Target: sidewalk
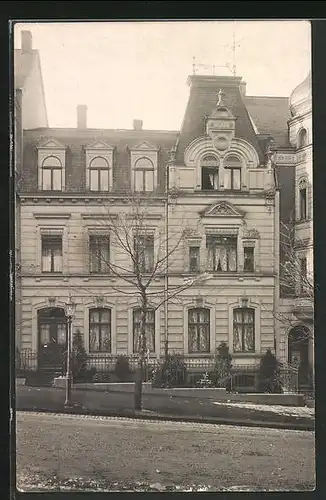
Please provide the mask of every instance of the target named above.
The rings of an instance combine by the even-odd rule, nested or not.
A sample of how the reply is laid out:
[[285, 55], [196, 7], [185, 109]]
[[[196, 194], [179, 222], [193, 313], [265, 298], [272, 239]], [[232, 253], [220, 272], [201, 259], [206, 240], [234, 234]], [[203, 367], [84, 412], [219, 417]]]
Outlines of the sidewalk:
[[309, 408], [286, 407], [286, 409], [249, 404], [240, 404], [225, 402], [219, 402], [201, 396], [197, 398], [185, 398], [169, 396], [143, 395], [143, 411], [133, 411], [133, 395], [129, 393], [107, 392], [100, 392], [80, 389], [72, 391], [72, 400], [75, 408], [68, 410], [64, 408], [65, 391], [59, 388], [18, 386], [16, 392], [16, 410], [46, 411], [60, 413], [66, 412], [78, 414], [106, 416], [121, 416], [133, 418], [164, 420], [176, 420], [206, 423], [252, 426], [305, 430], [314, 430], [314, 410]]

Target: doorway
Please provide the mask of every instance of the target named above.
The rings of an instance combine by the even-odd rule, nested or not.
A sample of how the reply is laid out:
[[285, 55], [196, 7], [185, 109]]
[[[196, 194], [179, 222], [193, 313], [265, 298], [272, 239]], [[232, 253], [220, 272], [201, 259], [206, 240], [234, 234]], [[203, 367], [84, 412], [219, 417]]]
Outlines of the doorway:
[[60, 308], [47, 308], [39, 311], [38, 314], [38, 365], [39, 369], [63, 370], [65, 355], [67, 348], [67, 324], [64, 310]]
[[289, 333], [288, 342], [288, 360], [289, 364], [293, 365], [298, 367], [298, 379], [299, 387], [309, 385], [309, 329], [303, 325], [299, 325], [291, 329]]

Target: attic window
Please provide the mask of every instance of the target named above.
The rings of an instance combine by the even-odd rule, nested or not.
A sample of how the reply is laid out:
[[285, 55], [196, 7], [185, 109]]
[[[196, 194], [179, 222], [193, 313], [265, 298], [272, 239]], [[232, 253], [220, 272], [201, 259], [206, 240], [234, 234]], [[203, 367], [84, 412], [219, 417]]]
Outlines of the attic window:
[[154, 166], [152, 162], [149, 158], [144, 157], [137, 160], [134, 167], [134, 187], [135, 191], [142, 192], [148, 192], [153, 191], [154, 187]]
[[61, 162], [57, 157], [53, 156], [49, 156], [43, 160], [42, 165], [42, 189], [49, 191], [62, 191], [62, 166]]
[[211, 155], [206, 155], [201, 161], [201, 180], [202, 190], [217, 190], [219, 186], [218, 184], [219, 164], [218, 160], [215, 156]]
[[238, 157], [231, 155], [225, 159], [224, 164], [224, 189], [241, 190], [241, 170], [242, 164]]
[[102, 157], [97, 157], [92, 159], [89, 166], [89, 185], [91, 191], [108, 191], [109, 187], [109, 165], [106, 159]]

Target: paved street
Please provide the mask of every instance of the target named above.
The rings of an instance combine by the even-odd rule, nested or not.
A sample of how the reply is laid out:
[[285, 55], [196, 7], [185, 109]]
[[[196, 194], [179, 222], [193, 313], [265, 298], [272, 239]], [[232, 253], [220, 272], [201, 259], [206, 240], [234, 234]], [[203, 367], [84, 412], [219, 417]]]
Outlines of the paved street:
[[281, 430], [173, 422], [138, 421], [121, 418], [89, 417], [17, 412], [17, 487], [24, 491], [43, 489], [130, 490], [161, 490], [165, 488], [184, 490], [203, 490], [208, 489], [213, 491], [233, 489], [284, 490], [305, 490], [314, 488], [314, 432]]

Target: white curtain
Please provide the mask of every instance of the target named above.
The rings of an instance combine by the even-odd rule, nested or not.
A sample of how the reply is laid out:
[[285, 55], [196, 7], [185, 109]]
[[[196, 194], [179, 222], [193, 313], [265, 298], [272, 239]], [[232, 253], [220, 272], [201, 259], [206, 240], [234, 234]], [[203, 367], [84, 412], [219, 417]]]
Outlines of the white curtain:
[[53, 271], [56, 272], [62, 272], [62, 249], [58, 247], [53, 249]]
[[51, 265], [52, 253], [52, 249], [49, 247], [44, 247], [43, 245], [42, 252], [42, 271], [45, 272], [51, 272]]

